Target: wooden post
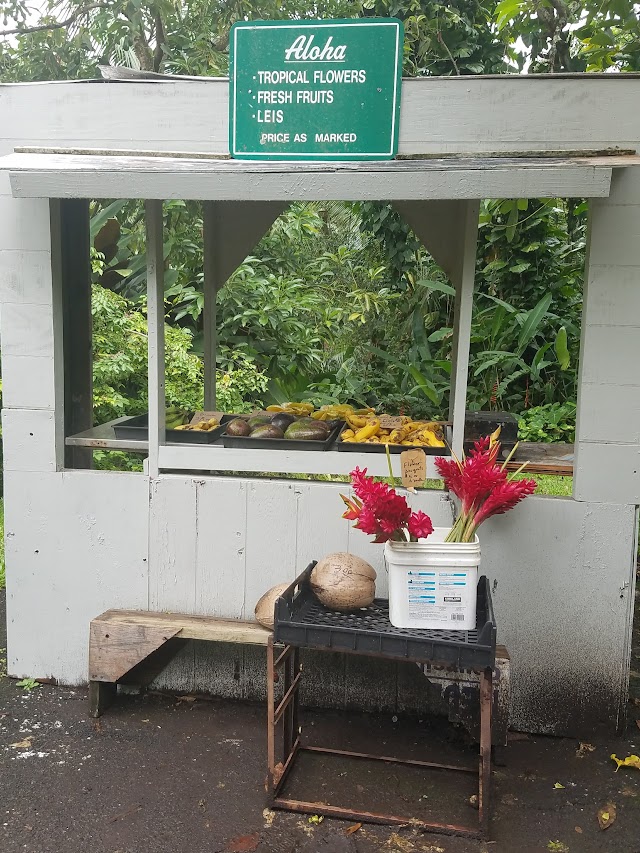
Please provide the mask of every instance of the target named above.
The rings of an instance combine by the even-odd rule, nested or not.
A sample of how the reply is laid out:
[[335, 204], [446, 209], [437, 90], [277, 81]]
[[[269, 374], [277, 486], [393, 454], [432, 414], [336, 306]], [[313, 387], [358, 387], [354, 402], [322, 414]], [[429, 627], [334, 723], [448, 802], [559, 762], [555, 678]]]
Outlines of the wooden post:
[[148, 468], [151, 479], [159, 475], [159, 446], [165, 442], [165, 353], [164, 330], [164, 268], [163, 245], [163, 202], [159, 200], [146, 200], [145, 205], [146, 232], [147, 272], [148, 361], [149, 443]]
[[217, 288], [215, 260], [217, 216], [219, 212], [216, 202], [206, 201], [203, 204], [203, 271], [204, 305], [204, 407], [205, 411], [216, 411], [216, 381], [217, 325]]
[[460, 458], [463, 449], [470, 343], [478, 225], [479, 205], [478, 201], [468, 201], [464, 212], [462, 266], [460, 274], [456, 276], [454, 283], [456, 294], [453, 334], [450, 404], [450, 418], [453, 422], [453, 432], [452, 447], [455, 454]]
[[[63, 434], [61, 438], [89, 429], [93, 426], [91, 276], [89, 218], [89, 201], [84, 199], [52, 200], [50, 210], [52, 255], [52, 272], [54, 279], [54, 299], [59, 302], [61, 325], [55, 324], [56, 335], [61, 333], [62, 372], [60, 387], [63, 391], [63, 424], [58, 427]], [[66, 468], [87, 469], [92, 467], [92, 451], [88, 447], [66, 447], [60, 453]], [[56, 348], [56, 356], [60, 356], [60, 350]], [[54, 312], [59, 315], [54, 305]]]

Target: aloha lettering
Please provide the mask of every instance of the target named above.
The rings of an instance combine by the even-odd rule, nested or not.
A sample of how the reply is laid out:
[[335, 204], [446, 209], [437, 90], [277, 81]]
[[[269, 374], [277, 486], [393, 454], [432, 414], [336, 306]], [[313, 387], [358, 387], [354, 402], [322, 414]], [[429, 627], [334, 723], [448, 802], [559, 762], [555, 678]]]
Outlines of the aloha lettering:
[[296, 38], [291, 46], [285, 50], [285, 61], [344, 61], [346, 53], [346, 45], [332, 45], [333, 37], [329, 37], [322, 49], [317, 45], [313, 45], [314, 35], [307, 36], [301, 35]]

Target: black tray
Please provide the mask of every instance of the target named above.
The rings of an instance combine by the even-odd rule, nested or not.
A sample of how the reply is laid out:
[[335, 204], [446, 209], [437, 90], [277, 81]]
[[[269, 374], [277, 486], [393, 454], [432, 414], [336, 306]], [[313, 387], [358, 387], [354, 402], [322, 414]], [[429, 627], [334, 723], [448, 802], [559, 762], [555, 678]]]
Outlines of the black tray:
[[309, 576], [317, 563], [313, 562], [275, 602], [274, 642], [302, 647], [359, 653], [389, 658], [448, 664], [461, 669], [482, 669], [495, 666], [496, 628], [489, 582], [484, 575], [478, 582], [475, 630], [457, 631], [395, 628], [388, 619], [388, 600], [376, 599], [371, 606], [349, 613], [333, 611], [321, 605], [309, 586]]
[[[215, 429], [207, 432], [201, 431], [191, 431], [170, 429], [166, 430], [166, 442], [171, 443], [194, 443], [209, 444], [215, 442], [223, 433], [226, 423], [235, 417], [234, 415], [224, 415], [221, 419], [221, 425]], [[116, 439], [130, 439], [144, 441], [148, 440], [148, 413], [132, 417], [113, 426]]]
[[330, 449], [345, 424], [338, 424], [324, 441], [314, 440], [267, 438], [253, 438], [249, 436], [234, 436], [222, 435], [222, 440], [225, 447], [249, 449], [266, 449], [299, 450], [307, 451], [312, 450], [326, 451]]
[[[386, 453], [385, 444], [344, 442], [338, 437], [337, 442], [337, 449], [342, 452], [377, 453]], [[446, 456], [450, 456], [450, 451], [447, 446], [441, 447], [390, 445], [389, 450], [391, 454], [399, 454], [406, 450], [417, 449], [423, 450], [426, 455]], [[445, 427], [445, 438], [451, 444], [451, 437], [448, 432], [448, 427]], [[346, 424], [340, 431], [346, 428]]]

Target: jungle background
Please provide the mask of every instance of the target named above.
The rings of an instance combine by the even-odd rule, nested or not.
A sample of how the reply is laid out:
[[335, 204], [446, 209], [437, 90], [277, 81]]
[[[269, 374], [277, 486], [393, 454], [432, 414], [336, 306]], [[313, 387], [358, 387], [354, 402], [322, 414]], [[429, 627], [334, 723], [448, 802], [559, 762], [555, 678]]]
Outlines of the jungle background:
[[[283, 400], [352, 401], [435, 418], [447, 414], [454, 293], [443, 272], [388, 203], [294, 203], [218, 293], [218, 408], [237, 412]], [[98, 65], [120, 65], [172, 74], [221, 76], [228, 73], [228, 41], [231, 24], [240, 19], [399, 17], [405, 25], [404, 76], [580, 72], [622, 73], [640, 70], [640, 9], [626, 0], [569, 3], [562, 0], [455, 0], [446, 4], [427, 0], [224, 0], [99, 2], [0, 0], [0, 82], [93, 78], [99, 76]], [[487, 199], [481, 206], [468, 397], [470, 408], [507, 410], [520, 416], [520, 437], [525, 440], [573, 441], [587, 209], [584, 199]], [[93, 203], [91, 220], [94, 330], [94, 422], [147, 411], [144, 212], [137, 202]], [[199, 203], [172, 201], [165, 204], [165, 301], [167, 328], [167, 403], [196, 409], [202, 405], [202, 211]], [[98, 465], [132, 464], [125, 456], [118, 462], [97, 456]]]

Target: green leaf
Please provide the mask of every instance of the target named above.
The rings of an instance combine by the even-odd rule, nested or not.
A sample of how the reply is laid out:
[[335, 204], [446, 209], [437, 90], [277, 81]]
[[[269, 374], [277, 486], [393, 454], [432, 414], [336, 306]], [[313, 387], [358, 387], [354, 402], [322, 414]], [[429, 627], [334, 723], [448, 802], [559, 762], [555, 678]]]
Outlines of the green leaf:
[[418, 281], [418, 285], [422, 286], [427, 287], [432, 290], [441, 292], [450, 295], [455, 296], [456, 290], [450, 285], [440, 282], [436, 281], [423, 279]]
[[555, 342], [555, 350], [558, 362], [562, 371], [567, 370], [570, 365], [570, 355], [567, 344], [567, 331], [565, 326], [562, 326], [558, 331]]
[[528, 262], [523, 262], [513, 266], [509, 268], [511, 273], [521, 273], [529, 269], [532, 265]]
[[530, 341], [532, 340], [539, 325], [546, 314], [552, 302], [552, 294], [548, 293], [540, 300], [534, 308], [527, 312], [525, 321], [519, 335], [517, 345], [517, 350], [519, 357], [523, 353]]

